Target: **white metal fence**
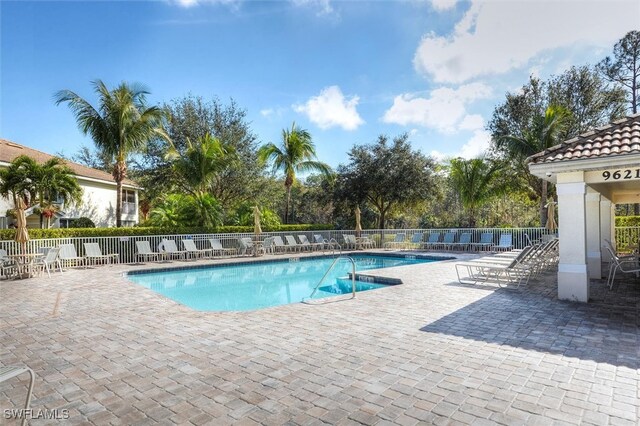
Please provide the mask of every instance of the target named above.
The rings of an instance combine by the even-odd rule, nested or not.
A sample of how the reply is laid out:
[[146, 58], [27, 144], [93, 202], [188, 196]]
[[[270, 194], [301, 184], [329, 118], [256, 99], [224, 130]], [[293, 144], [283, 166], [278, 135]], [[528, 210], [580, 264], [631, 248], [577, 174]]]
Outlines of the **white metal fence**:
[[[119, 254], [121, 262], [130, 263], [136, 260], [136, 241], [149, 241], [151, 247], [156, 249], [163, 239], [173, 239], [180, 248], [182, 239], [192, 239], [198, 248], [209, 248], [208, 238], [218, 238], [224, 247], [238, 247], [238, 238], [247, 237], [252, 237], [254, 233], [213, 233], [206, 234], [159, 235], [112, 237], [81, 237], [46, 239], [35, 239], [27, 242], [26, 251], [31, 252], [36, 252], [42, 247], [53, 247], [63, 244], [73, 244], [79, 256], [84, 256], [84, 243], [98, 243], [104, 254], [114, 253]], [[492, 233], [493, 241], [497, 244], [501, 234], [511, 234], [513, 243], [516, 248], [521, 248], [527, 245], [529, 241], [537, 241], [550, 232], [543, 228], [444, 228], [442, 229], [410, 229], [364, 230], [359, 235], [371, 237], [376, 243], [376, 247], [382, 247], [383, 242], [392, 241], [399, 232], [405, 235], [405, 241], [410, 242], [415, 233], [423, 233], [422, 241], [427, 241], [431, 233], [440, 233], [439, 242], [445, 233], [452, 232], [456, 234], [455, 242], [462, 233], [472, 233], [472, 242], [479, 242], [483, 233]], [[335, 239], [338, 243], [343, 244], [343, 234], [355, 235], [355, 230], [324, 230], [322, 231], [273, 232], [264, 232], [262, 236], [306, 235], [309, 240], [313, 241], [313, 234], [319, 234], [328, 240]], [[17, 254], [21, 247], [13, 241], [0, 241], [0, 248], [5, 250], [10, 254]]]

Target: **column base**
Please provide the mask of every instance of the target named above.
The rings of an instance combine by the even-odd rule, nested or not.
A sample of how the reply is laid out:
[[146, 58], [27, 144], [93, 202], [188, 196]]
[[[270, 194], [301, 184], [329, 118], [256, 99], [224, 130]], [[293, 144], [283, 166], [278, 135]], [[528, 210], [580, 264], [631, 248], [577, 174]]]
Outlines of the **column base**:
[[589, 294], [589, 278], [587, 270], [587, 265], [560, 264], [558, 274], [558, 298], [561, 300], [565, 300], [581, 302], [588, 302]]

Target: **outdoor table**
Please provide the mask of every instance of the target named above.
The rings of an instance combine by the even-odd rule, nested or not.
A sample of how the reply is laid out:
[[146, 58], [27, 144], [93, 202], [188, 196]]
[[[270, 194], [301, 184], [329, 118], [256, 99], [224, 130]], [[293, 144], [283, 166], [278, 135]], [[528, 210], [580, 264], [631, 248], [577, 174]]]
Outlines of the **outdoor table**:
[[8, 257], [15, 260], [17, 267], [17, 278], [29, 278], [33, 277], [33, 267], [35, 259], [43, 256], [43, 253], [28, 253], [24, 254], [14, 254], [8, 255]]

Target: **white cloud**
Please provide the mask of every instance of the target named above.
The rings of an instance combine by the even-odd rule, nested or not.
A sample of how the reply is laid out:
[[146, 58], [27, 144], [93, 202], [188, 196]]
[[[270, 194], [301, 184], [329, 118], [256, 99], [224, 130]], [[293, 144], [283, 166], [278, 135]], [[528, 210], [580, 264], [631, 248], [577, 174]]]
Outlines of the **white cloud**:
[[476, 158], [484, 154], [485, 151], [489, 149], [490, 144], [491, 136], [489, 132], [485, 130], [476, 130], [471, 138], [463, 145], [458, 154], [458, 156], [462, 157], [466, 159]]
[[459, 126], [460, 130], [469, 130], [473, 131], [482, 129], [484, 126], [484, 119], [481, 115], [477, 114], [470, 115], [466, 115], [462, 120]]
[[268, 117], [274, 114], [275, 112], [276, 111], [272, 108], [266, 108], [268, 109], [264, 109], [260, 110], [260, 114], [265, 117]]
[[456, 89], [443, 87], [431, 91], [428, 97], [421, 97], [414, 94], [403, 94], [395, 97], [393, 105], [384, 113], [383, 122], [403, 125], [414, 124], [436, 129], [442, 133], [453, 133], [457, 131], [457, 126], [465, 121], [465, 126], [469, 126], [469, 120], [477, 122], [477, 117], [466, 118], [466, 108], [468, 104], [476, 100], [489, 98], [492, 93], [490, 87], [482, 83], [473, 83], [461, 86]]
[[[482, 75], [499, 74], [527, 66], [531, 60], [547, 51], [561, 47], [590, 46], [594, 49], [605, 47], [611, 49], [613, 43], [624, 36], [630, 30], [637, 29], [640, 3], [636, 0], [584, 1], [570, 0], [549, 2], [472, 0], [470, 7], [457, 24], [452, 34], [444, 36], [429, 33], [424, 36], [414, 57], [414, 65], [419, 72], [431, 77], [437, 82], [450, 83], [461, 83]], [[444, 9], [446, 0], [437, 0], [433, 4], [439, 4]]]
[[349, 99], [345, 97], [338, 86], [331, 86], [323, 89], [318, 96], [311, 97], [304, 105], [293, 105], [294, 111], [304, 114], [314, 123], [322, 129], [326, 129], [337, 126], [347, 130], [354, 130], [364, 123], [364, 121], [357, 112], [356, 108], [359, 102], [359, 96], [353, 96]]
[[439, 11], [444, 11], [453, 8], [457, 2], [457, 0], [431, 0], [432, 7], [436, 10]]

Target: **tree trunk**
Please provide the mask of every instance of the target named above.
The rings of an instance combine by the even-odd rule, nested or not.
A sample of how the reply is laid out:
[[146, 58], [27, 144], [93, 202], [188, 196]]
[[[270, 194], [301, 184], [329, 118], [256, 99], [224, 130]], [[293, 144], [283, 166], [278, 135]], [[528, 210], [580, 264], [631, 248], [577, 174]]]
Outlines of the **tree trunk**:
[[379, 225], [380, 229], [385, 229], [386, 211], [385, 207], [379, 210], [381, 211], [380, 212]]
[[113, 176], [116, 183], [117, 198], [116, 199], [116, 227], [122, 227], [122, 185], [123, 181], [126, 177], [126, 163], [122, 160], [117, 160], [113, 172]]
[[640, 204], [636, 204], [638, 203], [634, 204], [634, 215], [636, 216], [640, 215]]
[[541, 225], [542, 227], [546, 226], [547, 216], [547, 206], [546, 208], [547, 200], [547, 193], [548, 183], [546, 180], [542, 180], [541, 200], [540, 209], [540, 217]]
[[289, 223], [289, 210], [290, 202], [291, 190], [291, 186], [286, 186], [286, 202], [285, 206], [284, 223], [287, 224]]

